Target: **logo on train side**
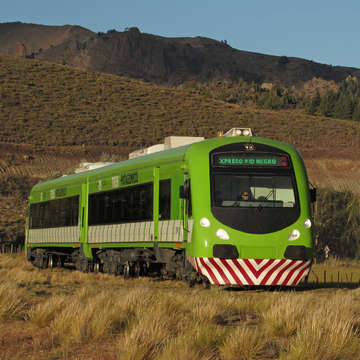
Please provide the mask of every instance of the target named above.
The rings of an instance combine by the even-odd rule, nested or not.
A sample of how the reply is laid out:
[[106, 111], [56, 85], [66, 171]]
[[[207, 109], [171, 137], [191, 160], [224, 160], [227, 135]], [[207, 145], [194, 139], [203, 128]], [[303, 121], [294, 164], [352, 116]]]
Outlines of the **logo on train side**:
[[121, 185], [128, 185], [138, 183], [138, 173], [136, 172], [134, 173], [126, 174], [122, 174], [120, 178], [120, 181]]
[[66, 188], [58, 188], [60, 189], [56, 189], [55, 192], [55, 196], [57, 197], [61, 197], [66, 196]]

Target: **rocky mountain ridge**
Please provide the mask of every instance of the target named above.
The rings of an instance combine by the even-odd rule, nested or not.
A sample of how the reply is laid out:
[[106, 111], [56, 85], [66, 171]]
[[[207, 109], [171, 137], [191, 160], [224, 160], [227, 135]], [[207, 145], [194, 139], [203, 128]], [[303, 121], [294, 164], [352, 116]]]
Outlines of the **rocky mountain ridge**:
[[14, 23], [0, 23], [0, 53], [39, 59], [74, 66], [80, 68], [136, 78], [159, 84], [178, 85], [186, 81], [207, 81], [215, 78], [235, 80], [241, 78], [247, 81], [279, 83], [286, 86], [300, 86], [307, 81], [316, 78], [340, 82], [350, 75], [360, 79], [360, 69], [347, 67], [326, 65], [303, 59], [285, 56], [273, 56], [234, 49], [225, 42], [202, 37], [169, 38], [140, 32], [139, 28], [133, 27], [121, 32], [110, 30], [106, 33], [96, 33], [82, 27], [69, 25], [59, 26], [49, 26], [16, 22]]

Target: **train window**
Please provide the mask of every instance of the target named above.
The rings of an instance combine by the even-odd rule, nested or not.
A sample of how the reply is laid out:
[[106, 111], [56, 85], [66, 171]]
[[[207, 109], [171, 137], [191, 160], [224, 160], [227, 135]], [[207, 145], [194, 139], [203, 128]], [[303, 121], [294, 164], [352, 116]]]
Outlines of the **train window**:
[[74, 226], [78, 225], [79, 205], [79, 196], [75, 196], [73, 197], [58, 199], [54, 200], [30, 205], [29, 226], [30, 229], [35, 229], [48, 228], [59, 227]]
[[159, 216], [160, 220], [168, 220], [170, 219], [171, 199], [171, 180], [169, 179], [167, 180], [161, 180], [160, 182], [159, 197]]
[[269, 174], [259, 175], [214, 174], [214, 181], [213, 205], [220, 207], [272, 207], [289, 207], [293, 208], [296, 206], [295, 195], [292, 179], [290, 175], [267, 175]]
[[138, 185], [120, 189], [99, 193], [91, 194], [89, 197], [89, 225], [97, 225], [121, 223], [125, 223], [139, 221], [145, 221], [152, 220], [153, 216], [153, 183], [147, 183], [146, 184]]

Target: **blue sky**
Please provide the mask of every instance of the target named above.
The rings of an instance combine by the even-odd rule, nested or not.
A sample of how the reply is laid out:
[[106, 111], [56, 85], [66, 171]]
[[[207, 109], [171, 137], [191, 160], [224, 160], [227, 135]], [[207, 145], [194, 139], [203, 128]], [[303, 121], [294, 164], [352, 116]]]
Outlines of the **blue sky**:
[[0, 22], [17, 21], [48, 25], [79, 25], [96, 32], [114, 29], [122, 31], [127, 27], [137, 26], [143, 32], [167, 37], [202, 36], [220, 40], [226, 40], [230, 46], [237, 49], [273, 55], [305, 58], [316, 62], [334, 65], [349, 66], [360, 68], [360, 0], [303, 0], [299, 1], [285, 0], [129, 0], [59, 0], [4, 0], [0, 12]]

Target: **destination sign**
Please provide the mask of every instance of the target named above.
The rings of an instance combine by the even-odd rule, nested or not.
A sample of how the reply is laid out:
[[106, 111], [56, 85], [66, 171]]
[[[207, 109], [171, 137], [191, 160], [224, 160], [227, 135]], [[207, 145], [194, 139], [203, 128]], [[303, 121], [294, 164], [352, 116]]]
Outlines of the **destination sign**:
[[221, 153], [217, 154], [212, 154], [212, 165], [218, 167], [275, 167], [288, 167], [289, 165], [288, 157], [283, 155], [261, 154], [255, 154], [231, 153]]

